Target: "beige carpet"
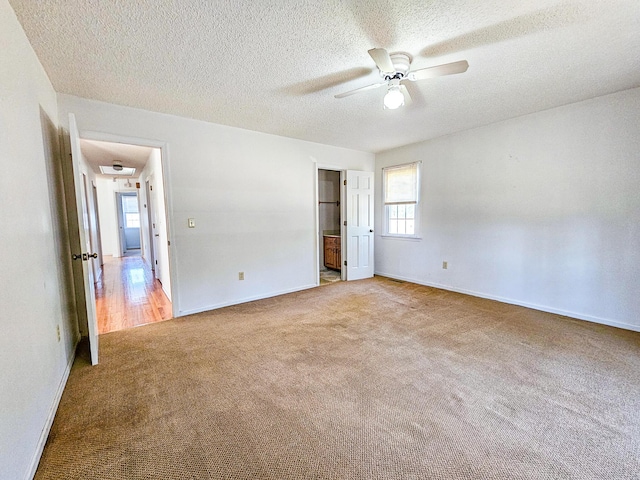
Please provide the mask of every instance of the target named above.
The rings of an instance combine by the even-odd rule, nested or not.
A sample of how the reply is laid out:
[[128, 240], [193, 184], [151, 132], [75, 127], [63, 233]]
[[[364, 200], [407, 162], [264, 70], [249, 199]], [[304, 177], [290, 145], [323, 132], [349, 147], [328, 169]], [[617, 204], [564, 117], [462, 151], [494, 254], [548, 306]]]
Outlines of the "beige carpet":
[[74, 364], [36, 479], [640, 479], [640, 334], [448, 292], [379, 278], [355, 282], [341, 282], [306, 291], [101, 336], [101, 364], [92, 368], [82, 356]]

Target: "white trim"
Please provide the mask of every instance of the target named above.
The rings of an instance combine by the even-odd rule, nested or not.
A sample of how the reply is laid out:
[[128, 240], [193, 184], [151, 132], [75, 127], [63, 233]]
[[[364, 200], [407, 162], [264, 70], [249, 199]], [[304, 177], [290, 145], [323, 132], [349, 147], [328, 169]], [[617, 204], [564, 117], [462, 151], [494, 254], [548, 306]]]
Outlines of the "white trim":
[[[347, 217], [347, 202], [348, 202], [346, 181], [347, 177], [347, 170], [341, 170], [340, 173], [340, 224], [341, 246], [341, 281], [347, 281], [347, 269], [344, 262], [347, 257], [347, 226], [344, 224]], [[374, 180], [375, 178], [375, 172], [374, 174]], [[375, 203], [374, 208], [375, 210]]]
[[379, 236], [386, 239], [390, 238], [392, 239], [411, 240], [422, 240], [422, 237], [418, 235], [412, 235], [392, 234], [388, 234], [384, 233], [386, 234], [382, 234]]
[[161, 148], [166, 145], [166, 142], [157, 140], [138, 138], [140, 137], [130, 137], [123, 135], [116, 135], [104, 132], [90, 131], [80, 129], [80, 138], [88, 140], [102, 141], [107, 142], [134, 145], [155, 148]]
[[340, 172], [345, 170], [343, 166], [339, 166], [326, 164], [315, 164], [317, 165], [317, 169], [327, 170], [334, 171], [338, 171]]
[[34, 478], [36, 472], [45, 446], [64, 390], [73, 364], [76, 357], [76, 351], [79, 341], [79, 336], [77, 336], [74, 348], [73, 349], [73, 353], [70, 357], [51, 405], [37, 445], [28, 470], [25, 475], [25, 480], [30, 480]]
[[384, 272], [376, 272], [377, 275], [440, 289], [501, 302], [508, 304], [516, 305], [540, 311], [564, 316], [575, 319], [614, 327], [628, 330], [640, 332], [640, 326], [599, 317], [587, 315], [546, 306], [524, 302], [504, 297], [491, 295], [441, 284], [432, 282], [426, 282], [412, 278], [383, 273]]
[[263, 294], [256, 296], [225, 302], [200, 308], [177, 312], [180, 313], [175, 318], [209, 311], [230, 306], [242, 304], [248, 302], [265, 299], [296, 292], [318, 287], [318, 285], [310, 284], [301, 287], [297, 287], [290, 289]]
[[320, 248], [322, 248], [320, 241], [320, 231], [319, 218], [320, 214], [319, 210], [319, 168], [316, 162], [316, 167], [314, 170], [314, 185], [315, 219], [315, 229], [316, 233], [314, 242], [315, 246], [315, 266], [314, 266], [316, 282], [316, 286], [320, 286]]

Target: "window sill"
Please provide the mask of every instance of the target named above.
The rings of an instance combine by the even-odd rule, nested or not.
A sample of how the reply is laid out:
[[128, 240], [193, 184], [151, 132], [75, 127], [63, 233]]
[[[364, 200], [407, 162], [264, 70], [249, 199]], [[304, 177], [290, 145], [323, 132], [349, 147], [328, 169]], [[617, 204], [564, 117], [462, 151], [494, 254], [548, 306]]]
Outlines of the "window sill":
[[407, 240], [416, 241], [422, 240], [422, 236], [412, 235], [404, 235], [386, 234], [382, 234], [381, 237], [391, 239]]

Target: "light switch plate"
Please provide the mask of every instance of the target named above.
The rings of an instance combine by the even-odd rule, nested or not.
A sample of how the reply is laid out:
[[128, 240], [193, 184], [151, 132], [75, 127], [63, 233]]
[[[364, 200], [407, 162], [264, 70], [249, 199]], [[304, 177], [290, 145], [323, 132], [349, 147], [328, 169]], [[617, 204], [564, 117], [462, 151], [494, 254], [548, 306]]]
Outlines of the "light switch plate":
[[193, 218], [189, 218], [188, 221], [188, 227], [191, 228], [195, 228], [195, 219]]

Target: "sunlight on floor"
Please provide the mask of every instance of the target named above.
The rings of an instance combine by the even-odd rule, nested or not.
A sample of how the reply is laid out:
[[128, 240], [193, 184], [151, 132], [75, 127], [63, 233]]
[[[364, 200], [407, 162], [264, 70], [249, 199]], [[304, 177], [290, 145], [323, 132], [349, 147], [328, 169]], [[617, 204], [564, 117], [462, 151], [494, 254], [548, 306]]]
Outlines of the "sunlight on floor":
[[133, 284], [144, 284], [145, 282], [144, 271], [142, 268], [138, 268], [134, 269], [131, 269], [127, 271], [129, 278], [130, 282]]

